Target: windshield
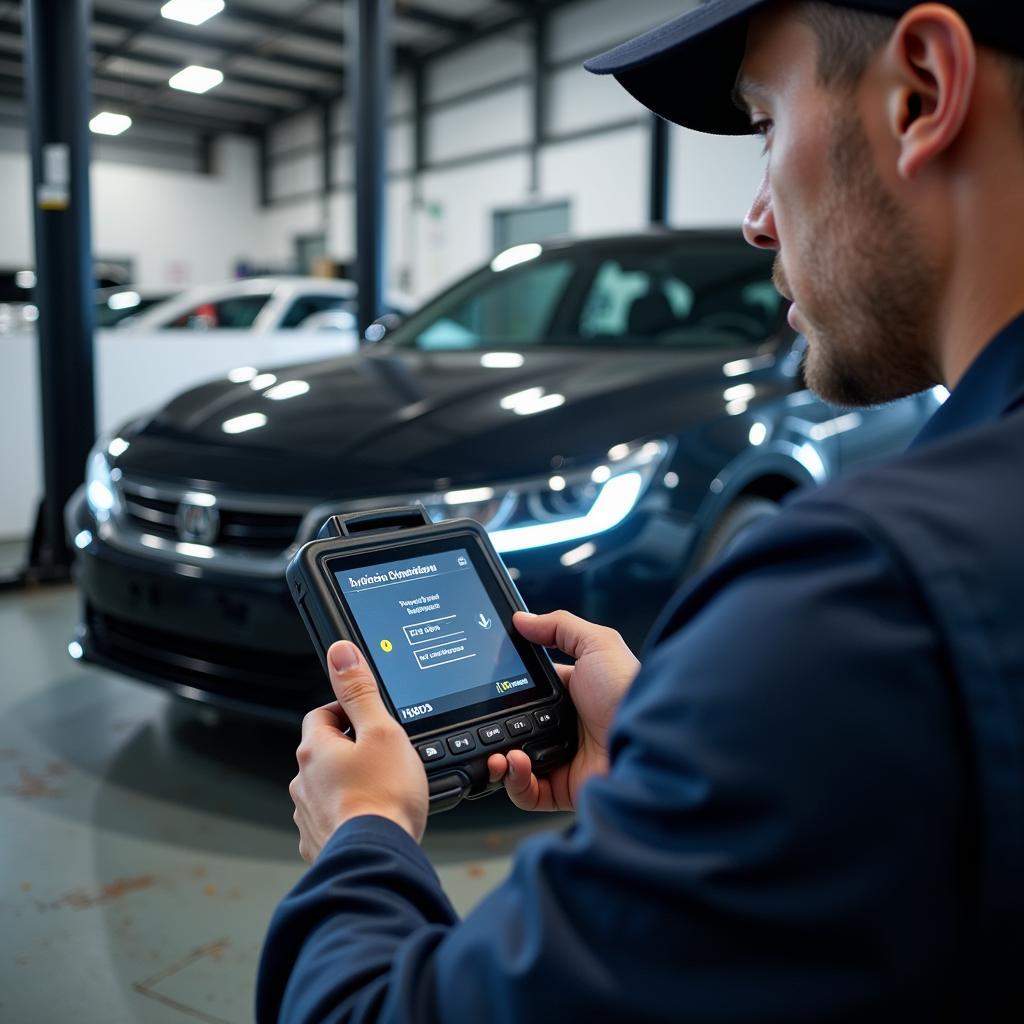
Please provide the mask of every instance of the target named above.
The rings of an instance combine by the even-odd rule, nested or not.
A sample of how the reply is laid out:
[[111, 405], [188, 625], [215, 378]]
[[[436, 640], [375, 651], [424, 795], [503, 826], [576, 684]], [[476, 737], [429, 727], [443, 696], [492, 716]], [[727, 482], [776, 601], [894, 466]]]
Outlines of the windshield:
[[747, 343], [758, 344], [773, 335], [780, 325], [782, 300], [771, 283], [773, 253], [753, 249], [740, 239], [683, 237], [628, 242], [617, 247], [580, 245], [568, 250], [554, 250], [502, 271], [490, 267], [469, 277], [415, 314], [389, 337], [392, 345], [430, 350], [467, 350], [499, 347], [561, 346], [565, 345], [703, 348], [733, 347]]

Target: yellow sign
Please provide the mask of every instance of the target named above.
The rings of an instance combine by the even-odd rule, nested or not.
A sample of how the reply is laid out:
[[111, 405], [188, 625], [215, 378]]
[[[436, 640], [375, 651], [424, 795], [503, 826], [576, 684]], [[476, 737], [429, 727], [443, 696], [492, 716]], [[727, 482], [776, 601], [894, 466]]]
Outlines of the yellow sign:
[[393, 643], [389, 640], [385, 639], [380, 642], [380, 646], [382, 650], [386, 653], [390, 653], [393, 649]]

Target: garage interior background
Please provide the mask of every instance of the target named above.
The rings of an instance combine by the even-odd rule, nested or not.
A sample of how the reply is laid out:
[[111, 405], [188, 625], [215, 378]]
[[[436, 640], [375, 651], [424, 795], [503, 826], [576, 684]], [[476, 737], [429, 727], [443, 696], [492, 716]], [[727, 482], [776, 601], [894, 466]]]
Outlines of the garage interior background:
[[[346, 5], [338, 0], [243, 0], [196, 29], [161, 20], [155, 0], [96, 0], [94, 7], [94, 110], [129, 108], [140, 93], [150, 98], [125, 136], [93, 139], [92, 190], [94, 255], [130, 264], [135, 282], [147, 286], [187, 286], [232, 278], [242, 269], [292, 273], [318, 253], [345, 267], [354, 260], [354, 112], [342, 82], [352, 56], [344, 40]], [[695, 5], [691, 0], [548, 0], [421, 0], [395, 6], [396, 54], [388, 138], [388, 287], [413, 301], [425, 298], [537, 225], [582, 236], [639, 229], [649, 223], [653, 120], [613, 82], [587, 75], [580, 66], [586, 57]], [[667, 221], [674, 227], [738, 226], [747, 207], [760, 170], [755, 139], [717, 139], [674, 128], [669, 133]], [[7, 442], [0, 466], [9, 500], [0, 509], [0, 538], [22, 538], [30, 531], [42, 479], [39, 444], [34, 345], [9, 339], [0, 348], [0, 370], [9, 388], [0, 423]], [[21, 101], [20, 4], [0, 2], [0, 195], [5, 197], [0, 266], [32, 266], [30, 171]], [[222, 68], [225, 82], [206, 96], [189, 98], [197, 114], [191, 118], [163, 109], [161, 94], [169, 69], [187, 62]]]

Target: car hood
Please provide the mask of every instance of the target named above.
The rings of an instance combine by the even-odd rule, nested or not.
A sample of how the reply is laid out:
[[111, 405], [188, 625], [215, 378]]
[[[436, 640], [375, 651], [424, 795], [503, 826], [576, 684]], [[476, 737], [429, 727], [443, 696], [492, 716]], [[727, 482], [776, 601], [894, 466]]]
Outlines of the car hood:
[[524, 353], [403, 351], [381, 347], [343, 359], [273, 369], [274, 378], [238, 384], [225, 380], [203, 385], [176, 398], [136, 433], [117, 464], [126, 473], [286, 494], [339, 497], [413, 493], [417, 490], [523, 478], [576, 462], [600, 459], [612, 444], [674, 434], [692, 423], [723, 414], [723, 387], [737, 384], [722, 369], [729, 361], [753, 354], [750, 349], [680, 352], [664, 350], [553, 348]]

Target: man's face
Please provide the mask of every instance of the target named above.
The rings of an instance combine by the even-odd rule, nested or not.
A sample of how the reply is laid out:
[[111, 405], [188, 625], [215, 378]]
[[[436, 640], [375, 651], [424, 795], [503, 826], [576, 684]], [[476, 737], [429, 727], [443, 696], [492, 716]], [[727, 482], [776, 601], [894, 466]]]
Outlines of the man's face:
[[858, 107], [857, 94], [822, 87], [816, 79], [818, 37], [788, 9], [754, 20], [738, 86], [753, 123], [765, 134], [767, 163], [764, 177], [743, 229], [750, 244], [777, 250], [776, 286], [793, 301], [789, 322], [809, 340], [804, 369], [808, 386], [828, 402], [850, 406], [875, 405], [923, 390], [935, 383], [931, 354], [935, 330], [936, 275], [910, 216], [891, 194], [876, 167], [876, 159]]

